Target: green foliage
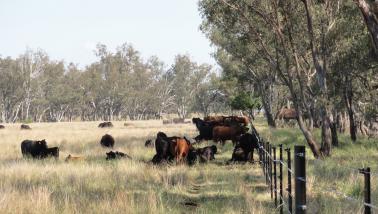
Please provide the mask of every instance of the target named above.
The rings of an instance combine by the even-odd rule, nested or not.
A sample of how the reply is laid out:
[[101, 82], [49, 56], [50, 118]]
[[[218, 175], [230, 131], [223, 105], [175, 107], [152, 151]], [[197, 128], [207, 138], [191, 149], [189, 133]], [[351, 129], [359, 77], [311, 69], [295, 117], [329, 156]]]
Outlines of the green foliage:
[[259, 97], [254, 97], [249, 94], [250, 93], [245, 92], [241, 92], [235, 97], [231, 100], [231, 107], [236, 110], [242, 110], [244, 111], [256, 109], [261, 110], [262, 107], [261, 100]]

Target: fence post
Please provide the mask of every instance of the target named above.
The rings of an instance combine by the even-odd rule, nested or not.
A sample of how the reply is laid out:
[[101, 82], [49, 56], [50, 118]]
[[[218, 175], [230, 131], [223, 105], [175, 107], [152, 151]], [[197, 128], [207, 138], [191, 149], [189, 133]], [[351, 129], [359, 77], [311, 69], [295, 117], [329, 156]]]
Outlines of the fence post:
[[371, 194], [370, 175], [370, 167], [365, 168], [367, 169], [363, 169], [359, 171], [363, 174], [364, 174], [364, 213], [367, 214], [371, 214], [371, 207], [369, 206], [371, 203]]
[[283, 145], [281, 144], [280, 143], [279, 148], [280, 155], [279, 158], [280, 162], [279, 167], [280, 174], [279, 178], [280, 182], [279, 186], [280, 184], [279, 190], [280, 188], [280, 196], [279, 200], [280, 208], [280, 214], [283, 214]]
[[288, 184], [287, 188], [288, 194], [288, 204], [289, 212], [292, 213], [292, 187], [291, 174], [292, 176], [291, 171], [291, 153], [290, 148], [288, 148], [286, 149], [287, 153], [287, 158], [288, 174]]
[[277, 205], [277, 176], [276, 161], [277, 160], [276, 155], [276, 148], [275, 146], [271, 149], [273, 149], [273, 167], [274, 181], [273, 179], [274, 183], [274, 199], [275, 205], [277, 208], [278, 203]]
[[269, 170], [270, 182], [271, 198], [272, 200], [273, 198], [273, 184], [272, 169], [272, 162], [273, 162], [272, 158], [273, 160], [272, 155], [272, 145], [269, 145]]
[[306, 177], [305, 156], [305, 146], [295, 146], [294, 151], [295, 157], [294, 155], [295, 179], [295, 213], [298, 214], [305, 214], [306, 212]]

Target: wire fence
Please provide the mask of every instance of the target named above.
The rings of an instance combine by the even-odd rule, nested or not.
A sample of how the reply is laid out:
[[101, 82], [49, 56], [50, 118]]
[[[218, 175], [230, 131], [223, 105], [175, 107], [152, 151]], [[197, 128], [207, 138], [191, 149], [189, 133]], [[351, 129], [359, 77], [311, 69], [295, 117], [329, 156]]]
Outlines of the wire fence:
[[[287, 213], [306, 213], [307, 206], [306, 203], [306, 186], [307, 182], [306, 177], [306, 161], [305, 146], [294, 146], [294, 155], [291, 155], [291, 148], [285, 148], [285, 150], [281, 144], [277, 147], [260, 139], [259, 146], [259, 162], [262, 168], [266, 183], [269, 187], [271, 197], [280, 213], [286, 212]], [[338, 197], [358, 204], [364, 207], [364, 213], [369, 214], [373, 213], [373, 210], [378, 210], [378, 206], [373, 204], [371, 200], [371, 176], [378, 176], [378, 173], [372, 172], [369, 167], [359, 169], [347, 166], [340, 166], [339, 168], [363, 175], [364, 181], [363, 200], [348, 195], [333, 188], [322, 188], [320, 192], [322, 194], [331, 194]], [[313, 163], [319, 163], [324, 164], [326, 161], [315, 159]], [[285, 185], [283, 182], [285, 174], [287, 177]], [[294, 170], [292, 167], [292, 157], [294, 161]], [[284, 150], [286, 153], [286, 160], [284, 160]], [[294, 185], [294, 194], [292, 188]], [[277, 186], [277, 180], [279, 183]]]

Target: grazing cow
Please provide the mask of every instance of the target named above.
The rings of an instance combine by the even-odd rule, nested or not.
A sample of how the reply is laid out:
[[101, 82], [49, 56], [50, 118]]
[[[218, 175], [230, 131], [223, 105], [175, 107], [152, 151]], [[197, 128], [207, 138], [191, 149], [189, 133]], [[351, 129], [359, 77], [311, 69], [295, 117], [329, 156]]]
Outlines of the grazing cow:
[[99, 124], [98, 127], [101, 128], [109, 128], [113, 127], [113, 126], [112, 122], [103, 122]]
[[295, 109], [290, 109], [284, 108], [280, 110], [276, 115], [275, 119], [283, 120], [288, 121], [292, 119], [296, 119], [297, 118], [297, 114]]
[[106, 160], [120, 159], [124, 158], [133, 159], [130, 156], [122, 152], [114, 151], [116, 152], [111, 151], [105, 154], [107, 155]]
[[172, 124], [174, 122], [171, 120], [164, 120], [162, 121], [164, 125], [167, 124]]
[[21, 144], [21, 150], [23, 157], [32, 156], [30, 157], [37, 158], [43, 158], [45, 155], [47, 148], [47, 144], [45, 140], [37, 141], [28, 140], [24, 140]]
[[231, 126], [218, 126], [214, 127], [213, 132], [213, 141], [216, 142], [221, 142], [223, 146], [226, 140], [232, 140], [233, 143], [235, 143], [237, 137], [245, 133], [249, 130], [248, 129], [247, 127], [243, 127], [239, 125], [233, 125]]
[[214, 155], [217, 153], [217, 147], [214, 145], [210, 146], [209, 146], [201, 148], [196, 149], [196, 152], [199, 157], [199, 159], [200, 163], [204, 163], [215, 159]]
[[212, 140], [213, 138], [213, 132], [214, 124], [210, 122], [205, 122], [207, 121], [202, 120], [199, 118], [194, 118], [193, 117], [192, 122], [197, 125], [196, 126], [199, 132], [199, 134], [198, 136], [194, 138], [197, 142], [200, 142], [202, 140]]
[[23, 124], [21, 126], [22, 131], [23, 130], [30, 130], [31, 128], [29, 125]]
[[65, 162], [74, 161], [82, 161], [86, 158], [85, 157], [81, 156], [73, 156], [70, 154], [65, 158]]
[[5, 126], [4, 125], [0, 125], [0, 129], [5, 129]]
[[107, 147], [113, 148], [115, 142], [114, 138], [110, 135], [109, 134], [105, 134], [101, 139], [100, 144], [102, 145], [100, 146]]
[[153, 141], [151, 139], [147, 139], [149, 140], [146, 140], [145, 145], [145, 147], [154, 147]]

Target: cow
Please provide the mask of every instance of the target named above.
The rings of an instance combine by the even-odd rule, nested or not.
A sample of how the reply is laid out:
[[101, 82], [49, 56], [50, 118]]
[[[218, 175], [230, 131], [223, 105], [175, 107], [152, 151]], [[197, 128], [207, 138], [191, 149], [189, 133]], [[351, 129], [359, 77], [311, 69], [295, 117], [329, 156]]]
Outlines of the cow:
[[259, 149], [259, 138], [257, 134], [256, 133], [250, 134], [251, 133], [248, 133], [241, 135], [239, 140], [238, 141], [238, 145], [236, 145], [243, 149], [244, 155], [244, 161], [251, 161], [253, 164], [254, 160], [253, 156], [255, 148], [256, 149]]
[[155, 142], [155, 147], [156, 153], [152, 160], [152, 163], [155, 164], [159, 164], [165, 161], [169, 161], [173, 159], [174, 157], [175, 156], [171, 153], [170, 146], [171, 141], [166, 134], [162, 132], [158, 132], [157, 135]]
[[214, 124], [210, 122], [205, 122], [207, 121], [202, 120], [199, 118], [193, 118], [192, 121], [196, 126], [198, 131], [199, 131], [199, 135], [194, 138], [197, 141], [195, 142], [199, 142], [203, 140], [212, 140], [213, 138], [213, 132]]
[[185, 119], [183, 118], [173, 118], [172, 121], [174, 124], [185, 123]]
[[291, 109], [283, 108], [278, 112], [277, 113], [275, 117], [275, 120], [279, 119], [280, 120], [285, 120], [286, 122], [292, 119], [296, 119], [297, 117], [297, 113], [295, 109]]
[[233, 124], [232, 126], [217, 126], [213, 128], [213, 141], [216, 142], [221, 142], [222, 145], [224, 145], [226, 140], [233, 140], [231, 141], [235, 144], [237, 137], [247, 132], [248, 130], [248, 128], [237, 124]]
[[124, 158], [133, 159], [130, 156], [122, 152], [114, 151], [116, 152], [111, 151], [105, 154], [107, 155], [106, 160], [120, 159]]
[[153, 141], [151, 139], [147, 139], [149, 140], [146, 140], [145, 145], [145, 147], [153, 147], [154, 145]]
[[171, 124], [174, 122], [171, 120], [164, 120], [162, 121], [163, 125], [167, 124]]
[[104, 137], [103, 135], [100, 141], [101, 146], [106, 147], [108, 147], [113, 148], [115, 143], [115, 142], [114, 138], [110, 135], [109, 134], [105, 134]]
[[204, 121], [209, 122], [214, 122], [223, 123], [225, 118], [224, 116], [206, 116], [205, 118], [204, 116]]
[[243, 148], [237, 145], [238, 146], [235, 146], [233, 151], [231, 160], [228, 161], [228, 163], [235, 162], [246, 162], [245, 156], [246, 158], [247, 154], [243, 149]]
[[109, 128], [113, 127], [113, 126], [112, 122], [103, 122], [99, 124], [98, 127], [101, 128]]
[[196, 149], [196, 153], [199, 158], [199, 162], [202, 163], [204, 163], [215, 159], [214, 155], [217, 153], [217, 147], [214, 145], [210, 146], [209, 146], [201, 148]]
[[28, 125], [24, 124], [22, 124], [20, 128], [23, 130], [29, 130], [32, 128]]
[[85, 157], [81, 156], [73, 156], [70, 154], [65, 158], [65, 162], [76, 161], [82, 161], [86, 158]]
[[5, 126], [4, 125], [0, 125], [0, 129], [5, 129]]
[[188, 143], [189, 142], [185, 139], [183, 138], [178, 138], [176, 139], [171, 141], [170, 146], [170, 151], [176, 159], [176, 163], [183, 163], [187, 158], [190, 148], [190, 142]]
[[59, 157], [59, 147], [50, 147], [52, 148], [47, 148], [45, 151], [45, 152], [42, 157], [42, 158], [51, 157], [49, 156], [54, 157], [56, 158], [54, 159], [58, 159]]
[[47, 143], [45, 140], [37, 141], [28, 140], [24, 140], [21, 144], [21, 150], [23, 157], [32, 156], [30, 157], [37, 158], [43, 158], [48, 147], [47, 148]]
[[238, 123], [244, 126], [248, 126], [250, 122], [249, 118], [245, 116], [227, 116], [229, 117], [224, 117], [224, 124], [229, 125], [236, 122], [237, 123]]

